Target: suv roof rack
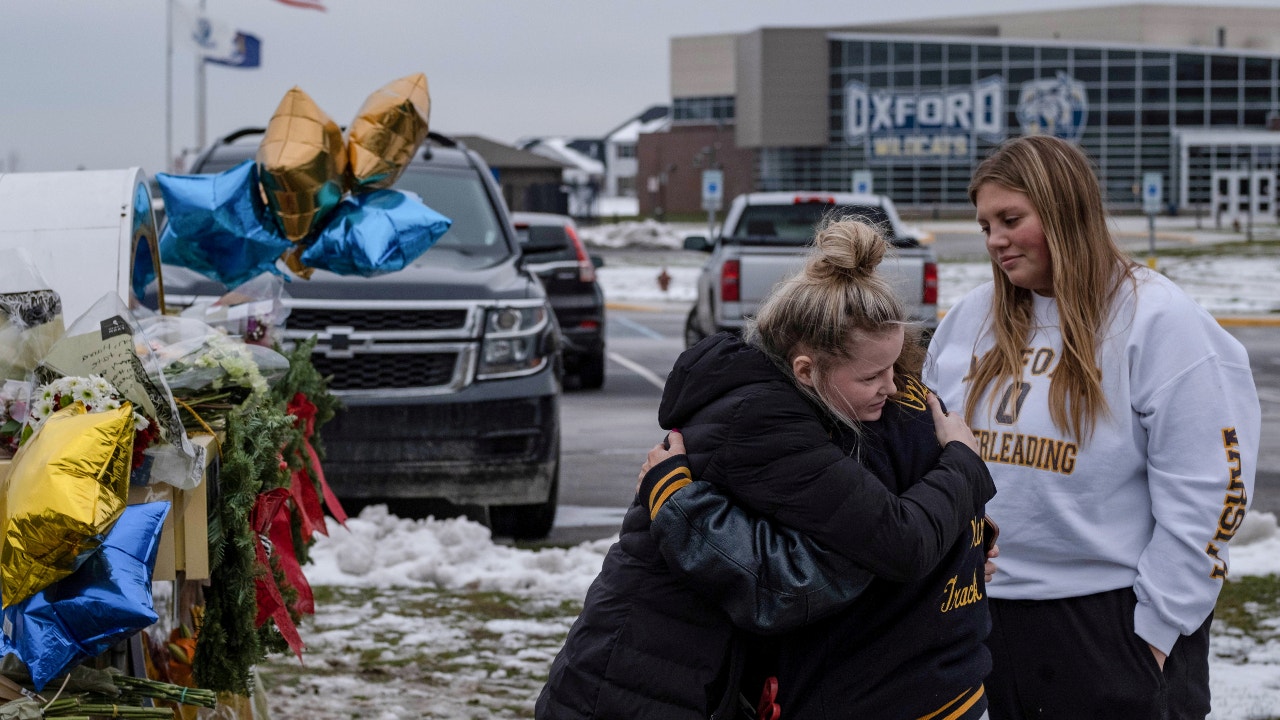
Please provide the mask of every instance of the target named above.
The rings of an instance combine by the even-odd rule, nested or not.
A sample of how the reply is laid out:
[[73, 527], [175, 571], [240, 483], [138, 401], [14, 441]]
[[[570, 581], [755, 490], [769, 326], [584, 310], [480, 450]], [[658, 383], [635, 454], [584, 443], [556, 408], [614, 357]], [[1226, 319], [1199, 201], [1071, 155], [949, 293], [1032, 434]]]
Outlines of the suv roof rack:
[[246, 127], [235, 131], [221, 138], [222, 144], [229, 144], [243, 137], [256, 134], [260, 135], [265, 133], [265, 128], [259, 127]]
[[[217, 143], [227, 145], [231, 144], [242, 138], [248, 136], [265, 134], [266, 129], [262, 127], [255, 127], [251, 126], [238, 129], [218, 139]], [[427, 136], [426, 141], [432, 142], [441, 147], [465, 149], [465, 144], [451, 137], [435, 131], [430, 131]], [[424, 141], [422, 154], [425, 159], [431, 159], [431, 149], [429, 143]]]

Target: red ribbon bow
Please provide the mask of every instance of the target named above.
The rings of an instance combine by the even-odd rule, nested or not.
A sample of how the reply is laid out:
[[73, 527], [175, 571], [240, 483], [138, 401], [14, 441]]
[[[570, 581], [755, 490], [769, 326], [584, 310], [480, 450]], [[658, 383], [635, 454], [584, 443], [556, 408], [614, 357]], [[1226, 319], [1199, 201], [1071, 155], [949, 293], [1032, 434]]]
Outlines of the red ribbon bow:
[[[260, 539], [255, 545], [256, 558], [260, 571], [255, 579], [256, 599], [259, 610], [254, 624], [260, 628], [268, 619], [274, 620], [282, 636], [301, 661], [303, 642], [276, 583], [264, 541]], [[252, 513], [252, 527], [261, 539], [270, 538], [274, 546], [273, 550], [286, 569], [289, 559], [297, 565], [290, 540], [287, 549], [278, 545], [271, 533], [276, 518], [283, 508], [286, 519], [289, 512], [285, 504], [290, 494], [287, 488], [277, 488], [258, 495]], [[306, 593], [310, 596], [310, 589], [308, 584]], [[302, 575], [299, 567], [298, 576]]]
[[344, 525], [348, 517], [337, 498], [333, 493], [327, 482], [318, 456], [310, 441], [314, 434], [317, 409], [304, 393], [298, 392], [287, 405], [287, 412], [295, 417], [295, 423], [303, 426], [304, 447], [305, 455], [303, 466], [293, 473], [291, 481], [291, 492], [301, 518], [304, 539], [310, 539], [316, 531], [328, 535], [320, 500], [308, 469], [313, 470], [324, 497], [324, 503], [338, 522]]

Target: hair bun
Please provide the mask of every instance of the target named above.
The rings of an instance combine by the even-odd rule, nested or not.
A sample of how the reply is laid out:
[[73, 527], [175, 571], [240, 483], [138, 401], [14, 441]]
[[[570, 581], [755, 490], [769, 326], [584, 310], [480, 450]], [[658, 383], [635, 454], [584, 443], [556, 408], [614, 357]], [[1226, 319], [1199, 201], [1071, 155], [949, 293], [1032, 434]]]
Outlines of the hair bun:
[[806, 269], [806, 275], [815, 280], [842, 278], [858, 281], [871, 277], [884, 258], [888, 245], [876, 228], [861, 220], [852, 218], [843, 218], [828, 223], [819, 229], [814, 241], [814, 248]]

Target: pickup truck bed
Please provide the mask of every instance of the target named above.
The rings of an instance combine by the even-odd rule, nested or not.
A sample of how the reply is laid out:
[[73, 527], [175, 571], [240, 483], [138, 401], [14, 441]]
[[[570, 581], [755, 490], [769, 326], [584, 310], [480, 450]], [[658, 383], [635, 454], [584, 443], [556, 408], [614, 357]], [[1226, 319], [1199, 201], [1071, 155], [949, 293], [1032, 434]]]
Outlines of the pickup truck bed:
[[937, 266], [934, 251], [921, 243], [920, 233], [902, 223], [889, 197], [815, 191], [788, 193], [776, 192], [744, 194], [734, 199], [722, 225], [723, 233], [712, 243], [698, 236], [687, 238], [684, 247], [711, 253], [698, 279], [697, 298], [686, 323], [686, 345], [691, 345], [708, 335], [721, 331], [740, 332], [778, 282], [801, 269], [816, 226], [826, 215], [861, 217], [878, 226], [893, 248], [880, 267], [928, 334], [937, 326]]

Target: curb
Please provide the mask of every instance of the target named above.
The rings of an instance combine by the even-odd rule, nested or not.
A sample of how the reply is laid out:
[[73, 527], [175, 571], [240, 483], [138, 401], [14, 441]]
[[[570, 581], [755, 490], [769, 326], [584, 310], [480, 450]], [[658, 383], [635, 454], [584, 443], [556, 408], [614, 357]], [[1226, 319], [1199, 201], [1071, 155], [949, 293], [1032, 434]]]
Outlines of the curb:
[[648, 305], [636, 303], [618, 302], [607, 301], [605, 304], [606, 309], [611, 310], [646, 312], [660, 312], [670, 309], [659, 305]]
[[1214, 318], [1222, 327], [1280, 327], [1280, 316], [1223, 316]]

